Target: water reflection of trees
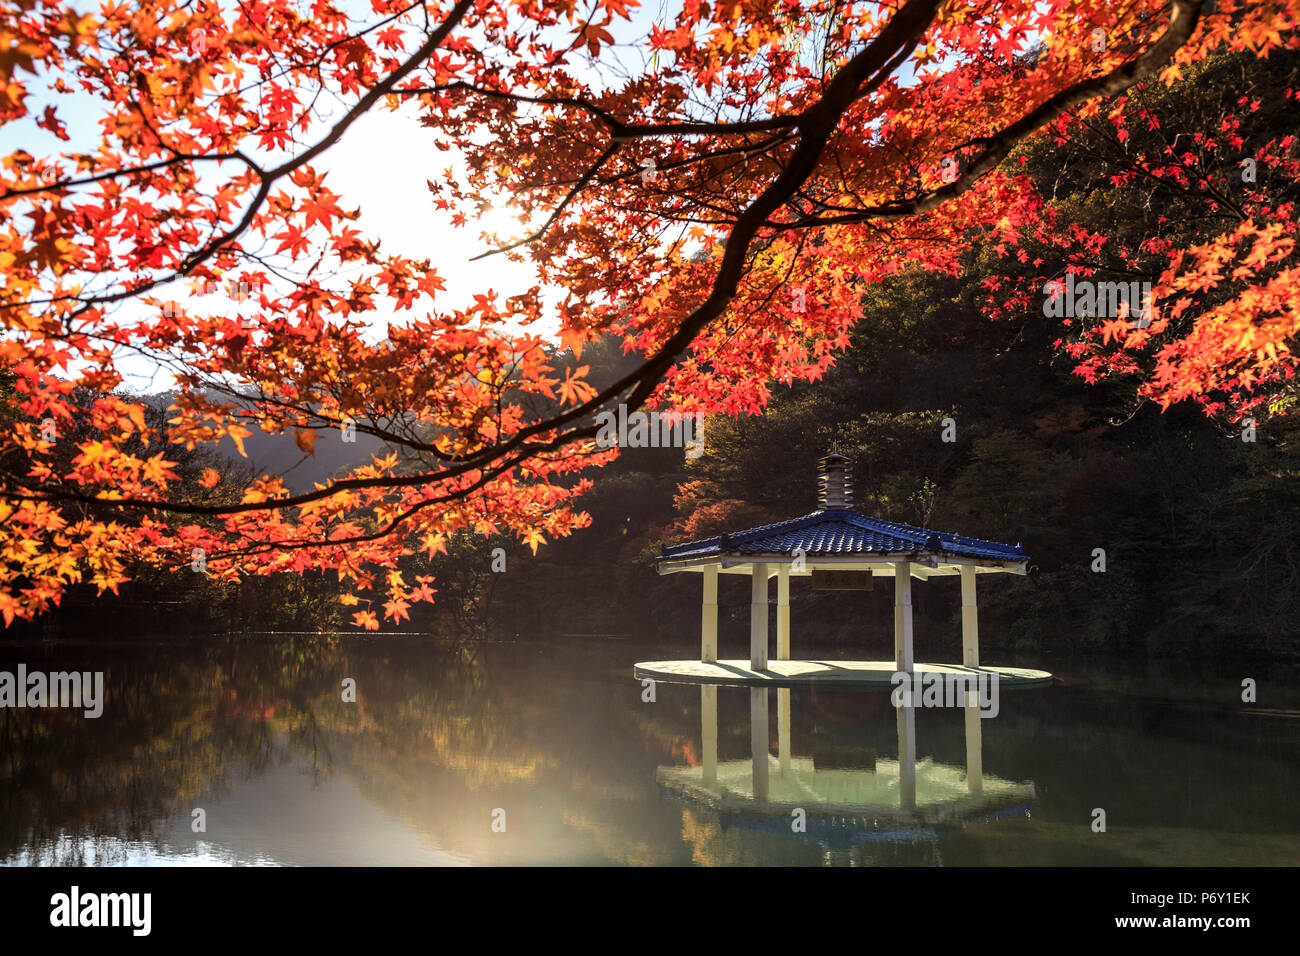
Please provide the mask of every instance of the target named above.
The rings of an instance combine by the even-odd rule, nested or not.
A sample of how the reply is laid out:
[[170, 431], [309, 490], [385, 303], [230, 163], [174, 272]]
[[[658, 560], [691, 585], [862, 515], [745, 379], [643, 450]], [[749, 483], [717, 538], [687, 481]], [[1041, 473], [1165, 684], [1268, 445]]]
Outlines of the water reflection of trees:
[[[292, 712], [294, 700], [309, 699], [313, 683], [323, 687], [330, 656], [338, 652], [326, 646], [229, 643], [189, 647], [116, 648], [110, 661], [95, 653], [47, 652], [39, 664], [28, 654], [28, 668], [104, 670], [106, 699], [102, 718], [89, 720], [70, 710], [0, 710], [0, 857], [21, 847], [58, 848], [64, 834], [108, 835], [123, 840], [149, 842], [157, 821], [189, 808], [200, 794], [223, 794], [237, 778], [261, 773], [276, 760], [274, 714]], [[77, 863], [78, 847], [67, 845], [69, 856], [58, 862]]]
[[[5, 710], [0, 720], [0, 858], [30, 847], [46, 862], [76, 863], [88, 845], [102, 859], [117, 840], [157, 843], [166, 822], [188, 813], [202, 795], [223, 795], [237, 782], [292, 760], [316, 777], [348, 780], [372, 803], [448, 850], [499, 862], [540, 861], [564, 852], [558, 843], [566, 831], [584, 833], [590, 859], [622, 858], [629, 862], [667, 862], [660, 846], [672, 846], [672, 826], [652, 840], [622, 838], [637, 827], [635, 810], [618, 811], [640, 793], [623, 776], [628, 766], [622, 743], [636, 726], [612, 727], [611, 717], [626, 710], [606, 689], [597, 704], [557, 681], [566, 668], [535, 669], [538, 647], [378, 641], [283, 640], [259, 642], [240, 641], [116, 655], [104, 668], [108, 702], [99, 721], [56, 710]], [[40, 666], [56, 669], [101, 667], [65, 652]], [[490, 831], [490, 813], [495, 806], [508, 809], [508, 839]], [[341, 681], [349, 676], [358, 682], [356, 704], [341, 701]], [[656, 753], [641, 758], [651, 776]]]

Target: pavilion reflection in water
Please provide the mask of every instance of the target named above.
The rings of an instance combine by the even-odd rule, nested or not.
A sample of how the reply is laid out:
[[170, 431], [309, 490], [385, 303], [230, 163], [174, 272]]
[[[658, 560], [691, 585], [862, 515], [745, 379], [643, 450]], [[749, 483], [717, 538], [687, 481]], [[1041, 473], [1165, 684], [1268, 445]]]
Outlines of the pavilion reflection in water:
[[[820, 844], [825, 862], [863, 863], [886, 859], [903, 844], [911, 862], [937, 862], [941, 829], [1007, 818], [1030, 819], [1036, 795], [1033, 784], [1007, 781], [983, 772], [981, 717], [973, 694], [964, 711], [966, 759], [964, 767], [916, 759], [916, 707], [896, 708], [898, 759], [880, 758], [864, 747], [853, 760], [837, 759], [819, 768], [816, 757], [794, 757], [791, 748], [791, 689], [777, 688], [777, 754], [770, 753], [769, 688], [749, 687], [751, 759], [718, 761], [718, 684], [700, 685], [702, 758], [699, 766], [659, 767], [655, 775], [661, 790], [684, 802], [717, 813], [722, 829], [735, 828], [806, 839]], [[795, 826], [798, 811], [803, 811], [802, 831]]]

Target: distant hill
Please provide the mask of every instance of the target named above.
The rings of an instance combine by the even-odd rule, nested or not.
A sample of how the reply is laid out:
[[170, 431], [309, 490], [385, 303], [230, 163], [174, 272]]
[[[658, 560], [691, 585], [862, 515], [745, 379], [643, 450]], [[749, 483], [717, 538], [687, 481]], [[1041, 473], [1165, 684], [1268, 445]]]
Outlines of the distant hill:
[[[254, 427], [251, 435], [243, 440], [247, 458], [241, 457], [232, 439], [222, 439], [215, 447], [216, 453], [238, 465], [249, 466], [256, 472], [282, 476], [286, 488], [293, 492], [309, 491], [318, 483], [323, 483], [342, 470], [369, 463], [372, 455], [381, 452], [385, 446], [378, 438], [357, 431], [354, 442], [343, 442], [340, 430], [319, 431], [313, 454], [308, 455], [298, 448], [292, 431], [274, 435]], [[140, 399], [155, 407], [166, 408], [174, 399], [174, 392], [160, 392]]]

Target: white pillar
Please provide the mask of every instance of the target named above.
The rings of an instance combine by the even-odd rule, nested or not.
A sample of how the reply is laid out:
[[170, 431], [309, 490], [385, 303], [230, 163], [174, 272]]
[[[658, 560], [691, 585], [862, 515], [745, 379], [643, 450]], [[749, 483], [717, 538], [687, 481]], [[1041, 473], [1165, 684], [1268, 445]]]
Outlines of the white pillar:
[[962, 663], [968, 667], [979, 667], [979, 606], [975, 601], [975, 568], [963, 563], [962, 570]]
[[783, 564], [778, 567], [777, 582], [778, 587], [777, 606], [777, 660], [790, 660], [790, 646], [789, 565]]
[[963, 665], [970, 667], [979, 667], [978, 629], [978, 616], [976, 590], [976, 568], [972, 566], [962, 566], [960, 570], [961, 580]]
[[913, 625], [910, 562], [898, 562], [894, 564], [895, 574], [895, 653], [897, 670], [911, 673], [914, 667], [913, 646]]
[[718, 686], [704, 683], [701, 687], [701, 716], [703, 760], [702, 773], [702, 781], [705, 788], [710, 789], [717, 784], [717, 762]]
[[768, 666], [768, 587], [767, 564], [763, 562], [754, 562], [752, 577], [750, 647], [750, 668], [754, 670], [765, 670]]
[[701, 662], [716, 663], [718, 650], [718, 566], [709, 566], [703, 570], [703, 582], [701, 642]]
[[767, 687], [750, 687], [751, 719], [752, 790], [755, 801], [762, 803], [767, 802], [769, 795], [769, 715], [768, 692]]

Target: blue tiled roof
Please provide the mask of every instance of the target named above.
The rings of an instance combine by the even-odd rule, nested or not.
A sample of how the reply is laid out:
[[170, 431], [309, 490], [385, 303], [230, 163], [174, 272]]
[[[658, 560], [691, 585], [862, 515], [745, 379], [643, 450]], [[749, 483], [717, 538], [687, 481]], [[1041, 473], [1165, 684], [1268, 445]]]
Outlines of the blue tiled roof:
[[843, 509], [827, 509], [785, 521], [663, 548], [661, 560], [725, 555], [768, 554], [791, 554], [798, 547], [807, 555], [893, 554], [922, 552], [962, 557], [1018, 561], [1029, 560], [1020, 544], [1014, 546], [886, 521]]

